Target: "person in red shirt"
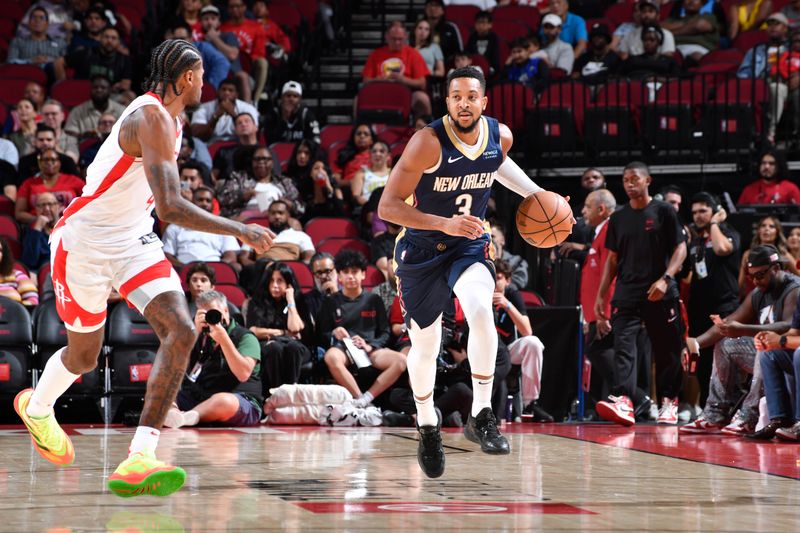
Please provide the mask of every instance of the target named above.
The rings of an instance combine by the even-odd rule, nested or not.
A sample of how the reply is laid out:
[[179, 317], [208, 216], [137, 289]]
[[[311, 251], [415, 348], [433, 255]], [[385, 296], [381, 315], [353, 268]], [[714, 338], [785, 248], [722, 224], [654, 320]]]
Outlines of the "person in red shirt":
[[800, 188], [795, 184], [787, 179], [789, 174], [785, 159], [781, 153], [774, 149], [769, 149], [761, 156], [759, 166], [759, 179], [747, 185], [740, 195], [737, 205], [770, 204], [800, 204]]
[[81, 196], [85, 182], [77, 176], [60, 173], [61, 165], [57, 151], [52, 148], [45, 148], [39, 155], [39, 161], [40, 173], [27, 179], [22, 183], [18, 192], [15, 208], [15, 218], [22, 224], [30, 224], [38, 218], [35, 207], [37, 196], [42, 193], [47, 192], [54, 194], [64, 208], [76, 197]]
[[266, 36], [267, 49], [270, 49], [272, 56], [277, 59], [281, 59], [285, 60], [292, 49], [291, 40], [281, 28], [278, 23], [269, 17], [269, 10], [266, 0], [256, 0], [252, 6], [252, 12], [256, 19], [263, 26]]
[[238, 39], [240, 53], [245, 54], [250, 58], [252, 63], [251, 72], [255, 80], [255, 90], [251, 92], [251, 86], [247, 83], [243, 83], [241, 89], [242, 99], [249, 102], [258, 99], [262, 93], [266, 85], [268, 70], [266, 55], [267, 35], [261, 23], [245, 18], [246, 4], [241, 0], [228, 0], [228, 12], [229, 20], [220, 26], [220, 31], [233, 33]]
[[425, 61], [416, 49], [408, 45], [408, 33], [401, 22], [395, 21], [389, 27], [385, 35], [387, 45], [373, 51], [368, 57], [362, 73], [364, 83], [375, 80], [389, 80], [399, 82], [407, 86], [413, 91], [411, 103], [415, 116], [428, 115], [432, 113], [430, 99], [426, 91], [426, 78], [430, 73]]

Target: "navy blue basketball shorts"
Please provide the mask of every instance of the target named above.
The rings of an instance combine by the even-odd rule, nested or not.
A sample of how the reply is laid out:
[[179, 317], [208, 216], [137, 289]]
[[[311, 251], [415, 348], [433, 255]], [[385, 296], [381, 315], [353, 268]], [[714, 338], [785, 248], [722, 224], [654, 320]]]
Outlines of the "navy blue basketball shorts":
[[433, 323], [446, 308], [453, 295], [453, 288], [462, 273], [475, 263], [483, 264], [495, 278], [494, 249], [489, 234], [483, 234], [479, 239], [456, 238], [448, 241], [436, 242], [410, 237], [406, 234], [397, 241], [394, 256], [396, 264], [397, 286], [405, 323], [410, 328], [412, 318], [420, 328], [425, 328]]

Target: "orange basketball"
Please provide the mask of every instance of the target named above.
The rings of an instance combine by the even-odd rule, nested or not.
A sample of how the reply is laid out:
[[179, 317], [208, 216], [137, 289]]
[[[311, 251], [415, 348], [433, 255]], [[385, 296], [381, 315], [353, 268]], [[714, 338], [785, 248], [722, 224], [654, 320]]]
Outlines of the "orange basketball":
[[517, 210], [516, 219], [517, 229], [525, 241], [534, 246], [541, 248], [548, 248], [553, 247], [563, 242], [572, 231], [572, 211], [566, 200], [558, 194], [550, 191], [540, 191], [530, 195], [524, 199]]

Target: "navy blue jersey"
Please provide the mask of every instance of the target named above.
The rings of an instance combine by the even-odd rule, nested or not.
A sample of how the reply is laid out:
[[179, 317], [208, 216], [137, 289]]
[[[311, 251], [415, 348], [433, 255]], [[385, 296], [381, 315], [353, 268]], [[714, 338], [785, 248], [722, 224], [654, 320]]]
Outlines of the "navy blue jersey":
[[[504, 159], [500, 137], [499, 124], [496, 119], [484, 116], [479, 121], [480, 132], [478, 145], [472, 148], [460, 142], [446, 115], [429, 125], [436, 133], [441, 145], [441, 158], [438, 165], [429, 172], [423, 174], [414, 192], [413, 205], [422, 212], [449, 218], [457, 214], [468, 214], [484, 219], [496, 171]], [[438, 231], [421, 230], [408, 228], [407, 234], [416, 241], [425, 240], [431, 242], [451, 242], [465, 237], [453, 237]]]

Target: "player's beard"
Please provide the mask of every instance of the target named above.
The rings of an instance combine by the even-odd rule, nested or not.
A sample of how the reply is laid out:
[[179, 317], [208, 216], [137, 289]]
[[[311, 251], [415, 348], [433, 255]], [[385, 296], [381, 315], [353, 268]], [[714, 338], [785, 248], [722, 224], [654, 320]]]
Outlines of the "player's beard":
[[463, 126], [458, 122], [457, 117], [453, 118], [451, 114], [451, 121], [454, 128], [458, 133], [464, 134], [468, 134], [472, 132], [476, 127], [478, 123], [480, 117], [475, 119], [467, 126]]

